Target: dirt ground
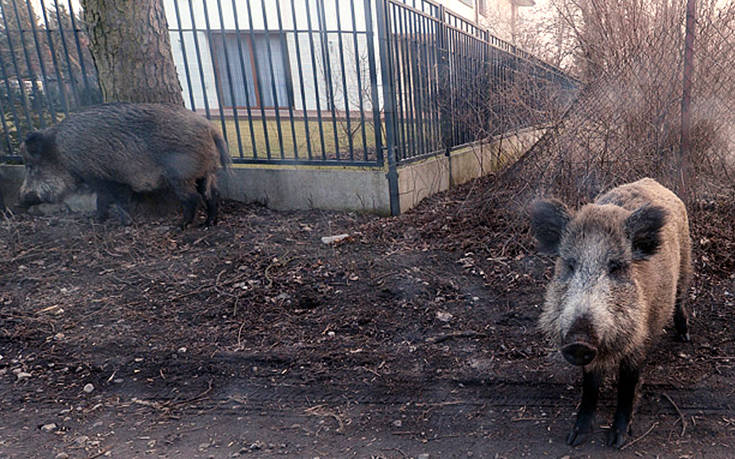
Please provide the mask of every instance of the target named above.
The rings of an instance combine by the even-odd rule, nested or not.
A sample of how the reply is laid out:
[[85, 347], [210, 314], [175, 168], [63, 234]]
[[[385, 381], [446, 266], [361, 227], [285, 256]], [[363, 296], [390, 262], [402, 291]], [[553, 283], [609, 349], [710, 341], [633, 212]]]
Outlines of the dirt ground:
[[[594, 436], [576, 449], [564, 444], [580, 395], [580, 375], [544, 343], [536, 325], [551, 261], [535, 254], [525, 226], [508, 231], [507, 208], [467, 209], [468, 196], [482, 187], [481, 181], [426, 200], [419, 208], [396, 219], [324, 211], [277, 212], [255, 205], [225, 203], [219, 227], [176, 231], [172, 217], [140, 219], [131, 227], [95, 224], [83, 216], [32, 217], [20, 214], [0, 224], [0, 457], [384, 457], [732, 457], [735, 438], [735, 207], [714, 202], [692, 212], [695, 272], [691, 295], [693, 343], [679, 344], [668, 331], [645, 366], [631, 440], [623, 451], [614, 451], [603, 444], [614, 406], [614, 393], [610, 383], [603, 390]], [[348, 239], [327, 246], [320, 237], [348, 233]]]

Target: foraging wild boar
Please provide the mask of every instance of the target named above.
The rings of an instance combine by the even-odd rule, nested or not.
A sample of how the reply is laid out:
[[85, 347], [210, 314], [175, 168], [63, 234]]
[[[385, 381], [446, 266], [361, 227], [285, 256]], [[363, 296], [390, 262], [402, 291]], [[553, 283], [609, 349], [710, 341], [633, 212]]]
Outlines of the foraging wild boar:
[[156, 192], [166, 189], [172, 190], [183, 206], [182, 228], [191, 223], [203, 197], [207, 212], [206, 226], [217, 223], [218, 195], [215, 176], [218, 166], [227, 167], [231, 161], [226, 145], [221, 135], [205, 118], [181, 107], [159, 104], [116, 103], [94, 106], [68, 116], [57, 125], [29, 135], [20, 147], [27, 173], [20, 190], [20, 202], [26, 206], [43, 202], [57, 202], [83, 183], [97, 193], [97, 219], [104, 222], [111, 207], [117, 209], [122, 225], [131, 223], [127, 208], [132, 192]]
[[636, 387], [647, 350], [672, 318], [679, 338], [689, 342], [686, 300], [691, 272], [689, 224], [685, 205], [675, 194], [652, 179], [646, 178], [608, 191], [574, 213], [557, 200], [536, 200], [531, 209], [532, 228], [540, 251], [557, 256], [554, 276], [546, 291], [545, 302], [539, 322], [541, 328], [555, 346], [559, 346], [565, 359], [583, 370], [582, 400], [574, 427], [566, 439], [569, 445], [578, 445], [591, 432], [600, 384], [605, 373], [618, 368], [618, 395], [616, 412], [608, 437], [608, 444], [617, 447], [624, 445], [632, 413]]

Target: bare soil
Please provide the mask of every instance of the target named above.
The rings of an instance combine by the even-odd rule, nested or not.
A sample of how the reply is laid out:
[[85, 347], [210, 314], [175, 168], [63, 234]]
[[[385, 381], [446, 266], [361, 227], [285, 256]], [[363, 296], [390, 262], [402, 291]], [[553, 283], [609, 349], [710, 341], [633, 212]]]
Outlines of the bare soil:
[[[691, 296], [693, 343], [679, 344], [668, 331], [649, 357], [628, 447], [616, 452], [603, 444], [616, 399], [610, 383], [603, 391], [596, 432], [577, 449], [563, 443], [580, 397], [579, 374], [546, 345], [535, 326], [551, 261], [536, 255], [526, 227], [512, 227], [508, 209], [476, 204], [482, 181], [430, 199], [398, 219], [318, 211], [276, 212], [260, 206], [226, 202], [219, 227], [176, 231], [175, 216], [141, 219], [133, 226], [99, 225], [82, 216], [33, 217], [20, 214], [0, 224], [0, 457], [300, 457], [564, 457], [728, 457], [735, 444], [735, 208], [715, 201], [692, 211], [695, 275]], [[336, 244], [322, 244], [321, 237], [345, 233], [350, 237]]]

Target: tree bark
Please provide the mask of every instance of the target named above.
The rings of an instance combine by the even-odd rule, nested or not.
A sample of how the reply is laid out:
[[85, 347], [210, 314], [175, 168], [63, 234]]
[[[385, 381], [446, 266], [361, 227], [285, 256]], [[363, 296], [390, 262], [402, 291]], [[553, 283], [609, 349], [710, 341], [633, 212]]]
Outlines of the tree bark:
[[90, 49], [98, 72], [100, 87], [105, 102], [156, 102], [183, 105], [182, 90], [173, 60], [167, 24], [162, 0], [81, 0], [90, 43]]

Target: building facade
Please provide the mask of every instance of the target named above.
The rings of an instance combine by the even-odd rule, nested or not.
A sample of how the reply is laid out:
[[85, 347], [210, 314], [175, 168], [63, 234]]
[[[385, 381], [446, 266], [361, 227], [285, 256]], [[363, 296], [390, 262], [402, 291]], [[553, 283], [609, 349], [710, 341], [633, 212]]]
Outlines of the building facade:
[[[198, 2], [183, 0], [165, 0], [164, 4], [168, 21], [174, 58], [188, 108], [197, 110], [225, 108], [232, 109], [288, 109], [308, 111], [356, 109], [361, 103], [364, 110], [371, 110], [371, 98], [365, 88], [372, 69], [380, 80], [380, 68], [369, 69], [369, 34], [376, 31], [376, 0], [251, 0], [232, 2], [217, 0]], [[437, 15], [439, 5], [466, 21], [487, 26], [495, 16], [510, 17], [513, 7], [511, 0], [402, 0], [404, 4], [427, 15]], [[378, 54], [378, 43], [373, 41], [373, 52]], [[414, 29], [413, 36], [420, 36], [422, 32]], [[398, 17], [397, 28], [404, 25]]]

